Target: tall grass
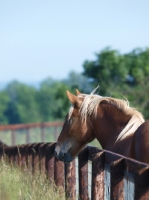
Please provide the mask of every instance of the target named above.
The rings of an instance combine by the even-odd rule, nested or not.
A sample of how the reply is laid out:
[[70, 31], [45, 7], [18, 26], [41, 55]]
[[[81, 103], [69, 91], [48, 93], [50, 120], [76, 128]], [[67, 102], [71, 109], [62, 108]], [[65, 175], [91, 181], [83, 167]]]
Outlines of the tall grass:
[[5, 200], [64, 200], [65, 198], [64, 192], [61, 188], [57, 188], [52, 181], [50, 181], [45, 177], [47, 176], [42, 175], [38, 172], [37, 172], [33, 175], [26, 170], [23, 171], [19, 168], [15, 166], [7, 164], [3, 159], [1, 159], [0, 166], [0, 199]]

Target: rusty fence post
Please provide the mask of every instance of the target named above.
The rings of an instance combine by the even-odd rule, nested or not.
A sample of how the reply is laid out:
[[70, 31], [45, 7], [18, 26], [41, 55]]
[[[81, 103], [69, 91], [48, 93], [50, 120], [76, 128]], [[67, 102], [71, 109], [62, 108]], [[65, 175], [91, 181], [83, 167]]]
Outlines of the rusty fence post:
[[114, 161], [111, 163], [110, 164], [111, 180], [111, 200], [115, 200], [115, 199], [119, 200], [123, 200], [124, 198], [124, 181], [123, 183], [124, 175], [124, 160], [123, 158], [119, 158], [119, 159]]
[[141, 169], [136, 172], [135, 173], [135, 200], [148, 200], [149, 198], [149, 167], [145, 167]]
[[19, 165], [21, 168], [21, 169], [25, 170], [27, 168], [26, 157], [26, 145], [20, 145], [16, 148], [18, 148], [18, 153], [19, 161]]
[[126, 158], [125, 160], [127, 168], [127, 170], [126, 168], [127, 174], [133, 174], [133, 191], [134, 199], [137, 200], [148, 200], [149, 198], [149, 165], [144, 163], [140, 162], [130, 159]]
[[47, 143], [42, 143], [41, 145], [40, 143], [39, 150], [39, 169], [41, 174], [45, 175], [46, 173], [46, 151]]
[[60, 161], [56, 158], [55, 157], [55, 161], [54, 165], [55, 163], [54, 170], [54, 179], [56, 186], [61, 187], [64, 191], [65, 183], [64, 168], [64, 162]]
[[[18, 147], [16, 146], [7, 146], [4, 150], [4, 155], [6, 160], [10, 162], [11, 164], [16, 163], [14, 164], [19, 165], [20, 155], [19, 154]], [[16, 160], [16, 156], [17, 158], [17, 162], [15, 162]]]
[[39, 171], [39, 149], [40, 143], [34, 143], [36, 144], [32, 145], [32, 173], [36, 173], [34, 172]]
[[65, 186], [66, 198], [71, 200], [75, 200], [76, 198], [76, 179], [75, 164], [75, 160], [74, 160], [70, 163], [65, 163]]
[[104, 199], [104, 170], [105, 156], [105, 152], [103, 151], [104, 152], [100, 152], [93, 155], [92, 160], [92, 184], [91, 199], [94, 200], [98, 200], [96, 199], [100, 200]]
[[12, 146], [14, 147], [10, 147], [12, 148], [13, 160], [14, 161], [15, 160], [16, 165], [20, 167], [21, 165], [21, 157], [20, 150], [19, 146]]
[[27, 168], [29, 172], [32, 172], [32, 145], [34, 144], [27, 144], [26, 147], [26, 162]]
[[82, 150], [78, 156], [78, 162], [79, 178], [79, 195], [78, 199], [79, 198], [82, 200], [87, 200], [89, 199], [88, 188], [88, 149], [86, 148]]
[[54, 152], [55, 144], [53, 143], [49, 143], [46, 147], [46, 166], [47, 178], [48, 176], [49, 180], [54, 181], [54, 159], [55, 161], [54, 156]]

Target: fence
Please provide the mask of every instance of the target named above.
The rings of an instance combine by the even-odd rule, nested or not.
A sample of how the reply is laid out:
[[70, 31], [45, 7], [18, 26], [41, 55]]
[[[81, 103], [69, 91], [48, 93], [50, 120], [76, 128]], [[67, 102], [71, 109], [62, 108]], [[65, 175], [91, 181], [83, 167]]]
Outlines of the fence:
[[54, 157], [54, 153], [55, 143], [32, 143], [34, 144], [29, 144], [17, 146], [6, 146], [0, 145], [0, 153], [1, 157], [4, 153], [8, 156], [10, 162], [14, 163], [18, 165], [23, 169], [26, 167], [34, 173], [36, 169], [42, 173], [46, 173], [48, 178], [54, 180], [56, 185], [61, 187], [65, 190], [67, 199], [77, 199], [86, 200], [90, 199], [95, 200], [107, 199], [116, 200], [123, 200], [121, 199], [132, 200], [149, 199], [149, 165], [115, 154], [111, 152], [99, 149], [95, 147], [88, 146], [81, 151], [77, 158], [73, 162], [69, 163], [64, 163], [58, 160]]
[[19, 131], [25, 130], [26, 132], [26, 141], [22, 143], [30, 143], [31, 139], [31, 130], [37, 128], [41, 129], [40, 130], [40, 141], [45, 142], [45, 129], [49, 127], [50, 128], [54, 128], [54, 132], [53, 133], [54, 137], [54, 141], [56, 141], [60, 131], [59, 128], [61, 129], [61, 128], [63, 124], [63, 122], [62, 121], [58, 121], [56, 122], [52, 122], [36, 123], [22, 124], [6, 125], [0, 125], [0, 131], [11, 131], [11, 145], [15, 145], [17, 143], [16, 140], [16, 132]]

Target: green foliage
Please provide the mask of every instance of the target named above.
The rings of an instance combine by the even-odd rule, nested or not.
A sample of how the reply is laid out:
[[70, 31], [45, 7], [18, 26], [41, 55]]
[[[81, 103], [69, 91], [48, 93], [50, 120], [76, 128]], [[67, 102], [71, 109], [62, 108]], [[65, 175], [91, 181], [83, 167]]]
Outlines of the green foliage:
[[107, 88], [107, 86], [111, 85], [123, 84], [126, 79], [126, 75], [128, 74], [128, 69], [124, 64], [124, 60], [123, 56], [118, 53], [118, 51], [114, 50], [109, 50], [111, 49], [107, 48], [100, 52], [101, 53], [96, 54], [96, 60], [94, 61], [85, 61], [83, 66], [84, 68], [84, 72], [83, 74], [87, 76], [87, 77], [91, 79], [94, 86], [100, 85], [100, 90], [101, 94], [106, 94]]
[[143, 83], [145, 79], [149, 77], [149, 49], [144, 50], [137, 48], [139, 49], [134, 49], [131, 53], [124, 55], [125, 61], [125, 66], [126, 64], [129, 68], [129, 74], [133, 79], [133, 84], [137, 85]]
[[63, 81], [66, 84], [70, 87], [72, 91], [76, 91], [74, 90], [77, 89], [85, 93], [89, 93], [94, 89], [91, 85], [88, 80], [88, 78], [81, 74], [77, 73], [73, 71], [71, 71], [68, 76], [68, 78]]
[[135, 49], [131, 52], [127, 54], [120, 54], [118, 51], [107, 48], [102, 51], [96, 55], [95, 61], [85, 61], [83, 66], [85, 71], [82, 73], [90, 79], [95, 88], [98, 84], [100, 87], [100, 94], [120, 98], [124, 96], [136, 107], [141, 111], [142, 111], [146, 119], [149, 118], [149, 99], [148, 94], [149, 82], [148, 84], [149, 76], [149, 50], [148, 48], [144, 50], [140, 49]]
[[66, 90], [70, 88], [65, 84], [60, 82], [55, 81], [51, 81], [51, 79], [48, 79], [43, 82], [42, 82], [39, 90], [37, 96], [37, 102], [39, 106], [40, 120], [40, 121], [44, 121], [57, 120], [64, 119], [65, 116], [68, 111], [69, 102], [66, 96]]
[[1, 91], [0, 94], [0, 124], [4, 124], [8, 123], [8, 119], [5, 115], [5, 111], [6, 112], [9, 100], [9, 97], [5, 91]]
[[95, 60], [86, 60], [83, 65], [83, 73], [81, 74], [71, 71], [68, 76], [67, 79], [59, 81], [53, 80], [52, 78], [48, 78], [43, 81], [38, 89], [15, 81], [9, 83], [5, 90], [0, 92], [0, 124], [10, 123], [11, 124], [18, 123], [39, 122], [55, 120], [63, 120], [68, 110], [70, 104], [67, 98], [66, 94], [66, 90], [70, 90], [74, 94], [76, 88], [85, 93], [90, 93], [98, 84], [100, 87], [100, 95], [108, 96], [112, 96], [118, 98], [123, 98], [124, 96], [130, 101], [131, 105], [138, 108], [144, 115], [147, 120], [149, 117], [149, 96], [148, 98], [149, 90], [149, 48], [141, 49], [137, 48], [126, 54], [122, 54], [116, 50], [106, 48], [101, 51], [95, 54]]
[[6, 112], [6, 115], [10, 123], [12, 124], [17, 122], [18, 123], [23, 123], [34, 122], [39, 121], [40, 118], [39, 117], [38, 106], [36, 100], [36, 98], [37, 92], [35, 88], [27, 86], [24, 84], [14, 81], [7, 86], [6, 91], [9, 96], [10, 100], [8, 106], [8, 108]]

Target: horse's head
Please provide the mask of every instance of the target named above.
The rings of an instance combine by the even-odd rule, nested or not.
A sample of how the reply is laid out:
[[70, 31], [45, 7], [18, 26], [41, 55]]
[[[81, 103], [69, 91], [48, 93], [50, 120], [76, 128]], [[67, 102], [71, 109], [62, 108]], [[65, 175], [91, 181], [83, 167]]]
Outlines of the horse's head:
[[60, 160], [66, 162], [71, 162], [74, 158], [85, 145], [86, 144], [91, 141], [95, 138], [92, 134], [92, 130], [89, 119], [87, 116], [86, 120], [82, 120], [82, 117], [80, 112], [80, 108], [84, 99], [84, 96], [77, 90], [76, 89], [77, 95], [78, 96], [72, 95], [68, 90], [67, 93], [68, 98], [72, 104], [72, 105], [64, 123], [63, 127], [57, 142], [55, 150], [55, 156]]

